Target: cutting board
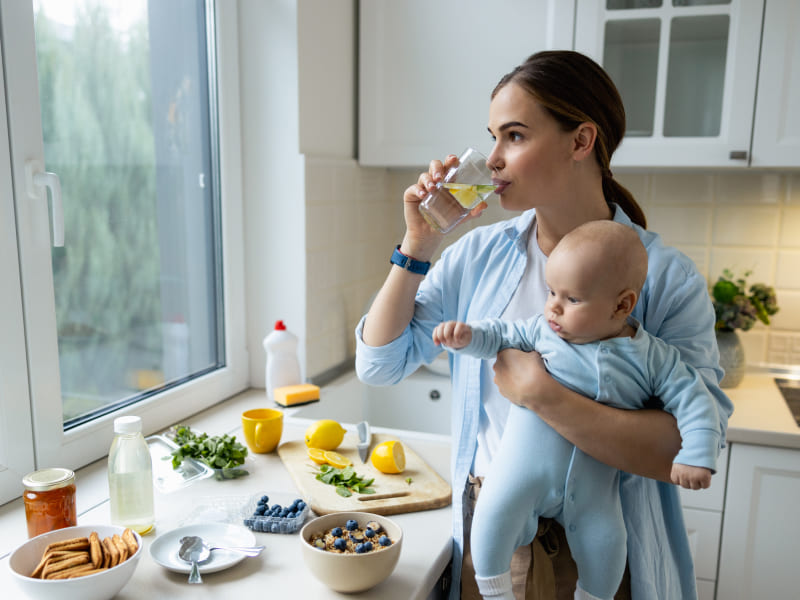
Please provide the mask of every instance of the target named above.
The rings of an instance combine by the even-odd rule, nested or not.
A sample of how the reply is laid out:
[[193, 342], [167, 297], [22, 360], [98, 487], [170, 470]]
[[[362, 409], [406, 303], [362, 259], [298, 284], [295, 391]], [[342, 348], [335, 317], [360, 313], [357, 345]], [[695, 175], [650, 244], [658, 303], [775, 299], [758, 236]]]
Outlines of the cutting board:
[[[303, 497], [315, 513], [320, 515], [343, 511], [361, 511], [387, 515], [427, 510], [447, 506], [451, 500], [451, 487], [427, 463], [417, 455], [409, 445], [401, 441], [405, 450], [406, 468], [402, 474], [384, 474], [374, 468], [368, 458], [366, 463], [362, 463], [358, 455], [355, 435], [347, 434], [337, 451], [351, 460], [358, 476], [375, 479], [373, 486], [375, 494], [355, 494], [347, 498], [340, 496], [334, 486], [317, 481], [314, 475], [318, 467], [308, 458], [306, 445], [303, 440], [294, 440], [283, 443], [278, 448], [278, 453]], [[370, 450], [380, 442], [398, 438], [385, 434], [373, 434]], [[410, 484], [406, 481], [409, 476], [412, 480]]]

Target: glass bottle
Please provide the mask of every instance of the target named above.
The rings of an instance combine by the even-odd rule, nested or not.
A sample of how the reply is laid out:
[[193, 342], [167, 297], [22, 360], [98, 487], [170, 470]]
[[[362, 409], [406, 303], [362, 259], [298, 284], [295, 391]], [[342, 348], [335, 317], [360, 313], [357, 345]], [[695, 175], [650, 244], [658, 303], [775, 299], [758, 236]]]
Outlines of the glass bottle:
[[115, 525], [128, 527], [141, 534], [145, 534], [152, 529], [154, 522], [154, 499], [151, 454], [142, 434], [141, 418], [137, 416], [125, 416], [115, 419], [114, 424], [115, 437], [111, 445], [108, 458], [108, 474], [111, 522]]

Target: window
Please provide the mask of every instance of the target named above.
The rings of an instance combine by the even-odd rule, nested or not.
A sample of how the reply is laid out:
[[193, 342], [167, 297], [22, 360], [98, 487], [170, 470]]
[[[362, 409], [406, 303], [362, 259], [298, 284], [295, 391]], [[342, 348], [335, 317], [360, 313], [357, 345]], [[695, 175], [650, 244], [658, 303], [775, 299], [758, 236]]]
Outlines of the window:
[[[202, 1], [104, 0], [4, 0], [0, 2], [10, 157], [0, 161], [13, 183], [13, 196], [2, 194], [3, 235], [13, 215], [14, 256], [0, 258], [0, 273], [14, 284], [2, 292], [3, 305], [22, 307], [12, 319], [19, 333], [6, 351], [26, 364], [13, 378], [26, 393], [0, 396], [0, 435], [16, 428], [7, 415], [25, 412], [38, 466], [81, 466], [107, 452], [113, 418], [122, 413], [140, 414], [150, 431], [174, 422], [242, 389], [246, 384], [240, 267], [241, 214], [234, 196], [239, 166], [221, 149], [238, 147], [237, 111], [224, 109], [236, 105], [237, 80], [220, 86], [221, 65], [227, 65], [226, 78], [235, 77], [235, 8]], [[8, 466], [0, 446], [0, 463]], [[29, 468], [30, 455], [19, 464]], [[63, 227], [64, 246], [57, 245]]]

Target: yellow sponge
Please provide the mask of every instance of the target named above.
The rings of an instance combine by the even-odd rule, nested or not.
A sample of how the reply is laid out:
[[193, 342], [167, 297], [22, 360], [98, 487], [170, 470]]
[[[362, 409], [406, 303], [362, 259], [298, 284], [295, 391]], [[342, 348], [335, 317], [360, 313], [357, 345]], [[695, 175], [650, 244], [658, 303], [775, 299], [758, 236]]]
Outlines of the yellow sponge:
[[319, 400], [320, 396], [320, 388], [312, 384], [297, 384], [274, 388], [273, 392], [273, 396], [276, 403], [285, 407], [311, 403]]

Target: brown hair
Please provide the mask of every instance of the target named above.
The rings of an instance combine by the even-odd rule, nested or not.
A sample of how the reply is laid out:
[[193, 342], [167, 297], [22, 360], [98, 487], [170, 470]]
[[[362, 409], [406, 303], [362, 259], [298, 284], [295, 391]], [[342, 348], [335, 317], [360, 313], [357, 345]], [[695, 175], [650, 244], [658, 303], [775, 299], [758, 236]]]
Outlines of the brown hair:
[[601, 169], [603, 191], [606, 202], [618, 204], [634, 223], [646, 228], [646, 219], [643, 211], [630, 192], [614, 179], [609, 167], [611, 157], [624, 136], [626, 123], [623, 102], [615, 85], [603, 68], [587, 56], [574, 51], [554, 50], [536, 53], [501, 79], [492, 93], [492, 99], [507, 83], [514, 82], [530, 93], [556, 120], [564, 131], [572, 131], [582, 123], [591, 122], [596, 126], [595, 156]]

